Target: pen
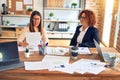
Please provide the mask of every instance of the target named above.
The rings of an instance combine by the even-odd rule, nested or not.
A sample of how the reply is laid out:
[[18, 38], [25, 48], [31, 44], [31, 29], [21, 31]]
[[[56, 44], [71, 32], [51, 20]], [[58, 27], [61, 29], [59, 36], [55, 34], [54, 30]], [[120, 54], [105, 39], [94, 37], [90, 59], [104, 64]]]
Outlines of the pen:
[[110, 68], [110, 65], [106, 65], [103, 67]]
[[43, 42], [44, 41], [40, 40], [40, 44], [43, 44]]
[[64, 68], [66, 66], [62, 65], [57, 65], [59, 66], [55, 66], [55, 68]]
[[81, 49], [82, 50], [84, 50], [83, 46]]
[[95, 63], [90, 63], [93, 65], [98, 65]]
[[47, 42], [45, 46], [48, 46], [48, 42]]

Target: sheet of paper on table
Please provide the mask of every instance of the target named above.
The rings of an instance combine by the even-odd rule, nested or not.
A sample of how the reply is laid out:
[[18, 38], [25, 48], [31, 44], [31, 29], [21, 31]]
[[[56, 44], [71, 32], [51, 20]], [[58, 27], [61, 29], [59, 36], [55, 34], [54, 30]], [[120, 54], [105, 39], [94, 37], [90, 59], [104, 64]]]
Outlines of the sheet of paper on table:
[[47, 54], [58, 55], [63, 55], [70, 50], [67, 49], [69, 48], [59, 47], [48, 47], [47, 50]]
[[79, 54], [91, 54], [91, 53], [88, 47], [78, 47], [79, 49]]

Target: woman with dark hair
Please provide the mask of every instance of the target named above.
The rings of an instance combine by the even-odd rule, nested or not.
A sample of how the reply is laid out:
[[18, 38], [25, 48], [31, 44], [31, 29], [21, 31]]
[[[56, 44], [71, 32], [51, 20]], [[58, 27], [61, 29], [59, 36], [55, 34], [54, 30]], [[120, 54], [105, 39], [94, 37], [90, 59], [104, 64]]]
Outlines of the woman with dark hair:
[[95, 45], [93, 39], [94, 39], [99, 43], [100, 43], [99, 38], [98, 30], [99, 29], [95, 28], [96, 21], [96, 17], [93, 11], [89, 10], [85, 10], [81, 11], [82, 12], [78, 15], [78, 19], [80, 20], [81, 25], [77, 26], [76, 30], [72, 39], [71, 38], [70, 46], [83, 47], [95, 47]]
[[48, 42], [47, 34], [46, 31], [42, 25], [42, 17], [40, 13], [41, 12], [36, 11], [33, 11], [30, 17], [30, 24], [22, 30], [22, 31], [19, 37], [18, 38], [18, 45], [21, 46], [26, 47], [28, 44], [25, 39], [26, 39], [26, 32], [40, 32], [41, 36], [40, 36], [43, 42], [44, 45], [47, 41]]

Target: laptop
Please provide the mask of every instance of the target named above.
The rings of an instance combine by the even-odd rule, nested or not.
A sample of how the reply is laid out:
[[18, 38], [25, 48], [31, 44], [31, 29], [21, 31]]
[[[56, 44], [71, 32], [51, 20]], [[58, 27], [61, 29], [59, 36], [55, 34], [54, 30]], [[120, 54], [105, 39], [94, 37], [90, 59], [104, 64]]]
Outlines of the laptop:
[[6, 70], [19, 68], [24, 66], [24, 63], [19, 60], [19, 56], [18, 51], [17, 41], [13, 41], [11, 42], [6, 42], [0, 43], [0, 71], [2, 71]]
[[93, 40], [94, 42], [99, 55], [100, 55], [102, 59], [106, 62], [110, 62], [111, 61], [110, 54], [111, 53], [102, 53], [102, 51], [98, 43], [94, 38]]

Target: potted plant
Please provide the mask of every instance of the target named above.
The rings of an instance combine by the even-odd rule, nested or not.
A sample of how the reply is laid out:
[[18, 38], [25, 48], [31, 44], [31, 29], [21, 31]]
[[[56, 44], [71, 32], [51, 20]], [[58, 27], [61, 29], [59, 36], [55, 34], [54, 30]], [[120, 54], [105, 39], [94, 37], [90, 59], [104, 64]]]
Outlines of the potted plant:
[[71, 8], [76, 8], [77, 4], [78, 3], [73, 2], [71, 5]]
[[49, 15], [50, 19], [53, 19], [54, 15], [55, 14], [51, 12]]
[[70, 28], [70, 26], [67, 26], [68, 31]]
[[67, 31], [70, 29], [70, 26], [66, 26], [68, 27], [64, 30]]
[[33, 10], [32, 8], [28, 8], [27, 11], [28, 15], [32, 15], [31, 14]]
[[9, 25], [10, 23], [11, 22], [7, 20], [6, 23], [6, 25]]

